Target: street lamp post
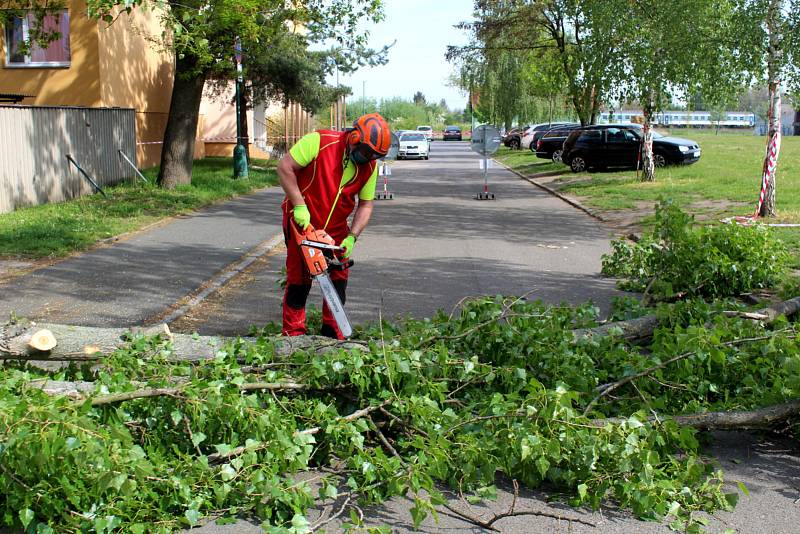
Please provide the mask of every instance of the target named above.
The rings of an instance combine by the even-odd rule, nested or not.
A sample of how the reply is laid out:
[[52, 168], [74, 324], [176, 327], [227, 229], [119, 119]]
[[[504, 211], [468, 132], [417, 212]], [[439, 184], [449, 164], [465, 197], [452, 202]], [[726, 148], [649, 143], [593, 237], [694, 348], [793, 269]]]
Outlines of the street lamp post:
[[242, 130], [240, 108], [241, 110], [241, 84], [243, 83], [242, 66], [242, 50], [240, 40], [237, 38], [235, 42], [235, 55], [237, 71], [237, 76], [235, 84], [236, 122], [236, 145], [233, 152], [234, 172], [234, 178], [247, 178], [248, 176], [246, 149], [242, 142]]

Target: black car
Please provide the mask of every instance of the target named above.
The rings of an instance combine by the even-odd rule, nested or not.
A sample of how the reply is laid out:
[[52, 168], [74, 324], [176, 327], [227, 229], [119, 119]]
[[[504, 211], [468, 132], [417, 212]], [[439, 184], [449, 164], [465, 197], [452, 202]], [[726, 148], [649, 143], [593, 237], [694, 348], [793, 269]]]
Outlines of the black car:
[[[574, 172], [581, 172], [590, 168], [625, 167], [636, 167], [641, 163], [642, 127], [638, 125], [597, 125], [577, 129], [571, 132], [563, 144], [562, 162], [571, 167]], [[700, 159], [701, 150], [696, 141], [666, 136], [653, 132], [653, 152], [655, 165], [661, 167], [671, 164], [692, 164]]]
[[540, 139], [536, 143], [531, 145], [531, 150], [536, 153], [537, 158], [550, 159], [555, 162], [561, 162], [561, 157], [563, 144], [566, 139], [573, 130], [580, 128], [580, 124], [572, 124], [553, 128], [544, 133]]
[[529, 147], [532, 152], [536, 152], [536, 147], [539, 140], [548, 132], [555, 128], [565, 127], [570, 126], [581, 126], [577, 123], [565, 123], [557, 122], [555, 123], [550, 123], [539, 125], [537, 125], [534, 129], [533, 135]]
[[460, 128], [456, 126], [447, 126], [443, 133], [443, 140], [447, 141], [448, 140], [453, 140], [462, 141], [462, 133]]

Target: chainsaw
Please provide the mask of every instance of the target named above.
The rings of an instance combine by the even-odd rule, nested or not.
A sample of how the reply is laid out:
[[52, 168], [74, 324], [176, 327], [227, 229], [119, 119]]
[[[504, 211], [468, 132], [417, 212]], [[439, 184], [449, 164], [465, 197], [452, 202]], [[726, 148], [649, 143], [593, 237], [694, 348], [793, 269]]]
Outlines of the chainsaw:
[[332, 313], [342, 335], [346, 338], [352, 334], [352, 329], [340, 298], [330, 278], [329, 271], [349, 269], [354, 263], [352, 259], [341, 261], [333, 254], [344, 250], [343, 247], [337, 246], [333, 238], [323, 230], [318, 230], [309, 224], [303, 231], [294, 221], [290, 221], [294, 241], [300, 248], [306, 266], [311, 277], [318, 281], [325, 301]]

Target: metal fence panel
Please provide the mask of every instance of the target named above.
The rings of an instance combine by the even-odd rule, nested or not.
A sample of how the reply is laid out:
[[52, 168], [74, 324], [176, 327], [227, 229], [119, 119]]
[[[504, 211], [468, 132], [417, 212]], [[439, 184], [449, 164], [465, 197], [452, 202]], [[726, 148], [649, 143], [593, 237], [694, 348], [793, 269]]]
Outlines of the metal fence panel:
[[69, 154], [101, 187], [134, 179], [134, 171], [119, 155], [119, 149], [134, 161], [136, 156], [135, 133], [135, 113], [133, 109], [14, 106], [0, 106], [0, 214], [21, 207], [61, 201], [92, 193], [93, 188], [68, 159]]

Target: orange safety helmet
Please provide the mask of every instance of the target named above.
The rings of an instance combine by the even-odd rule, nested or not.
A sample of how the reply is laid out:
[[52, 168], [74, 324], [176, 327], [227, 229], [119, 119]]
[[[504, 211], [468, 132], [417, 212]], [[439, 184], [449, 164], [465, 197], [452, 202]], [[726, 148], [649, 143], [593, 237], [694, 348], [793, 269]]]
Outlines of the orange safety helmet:
[[363, 116], [354, 121], [353, 125], [354, 129], [348, 137], [348, 142], [351, 152], [361, 145], [367, 147], [380, 157], [385, 156], [389, 151], [391, 143], [391, 130], [388, 124], [380, 114], [376, 113], [372, 113]]

